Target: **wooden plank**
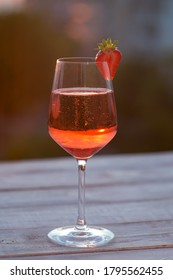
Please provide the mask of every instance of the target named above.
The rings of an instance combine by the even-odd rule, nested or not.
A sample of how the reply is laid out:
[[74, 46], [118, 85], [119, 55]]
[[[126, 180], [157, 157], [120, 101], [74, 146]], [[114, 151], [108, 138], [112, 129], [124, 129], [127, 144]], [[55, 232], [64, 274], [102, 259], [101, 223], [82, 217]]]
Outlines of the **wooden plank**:
[[[87, 193], [88, 193], [86, 201], [86, 214], [89, 220], [93, 222], [99, 222], [103, 223], [105, 219], [109, 222], [133, 222], [144, 221], [171, 220], [173, 215], [173, 188], [168, 184], [163, 188], [153, 188], [152, 191], [150, 185], [146, 186], [140, 191], [137, 186], [129, 189], [125, 187], [117, 190], [117, 191], [110, 187], [105, 190], [102, 188], [88, 188]], [[27, 227], [33, 226], [32, 221], [36, 219], [37, 212], [39, 215], [37, 223], [40, 221], [45, 220], [58, 219], [59, 219], [62, 224], [63, 217], [67, 217], [67, 219], [72, 221], [76, 218], [77, 206], [77, 190], [70, 188], [64, 188], [66, 189], [49, 190], [49, 193], [45, 190], [10, 192], [3, 192], [1, 195], [1, 213], [4, 213], [0, 217], [0, 226], [4, 228], [7, 223], [13, 228], [20, 226], [21, 222]], [[143, 195], [145, 199], [141, 199]], [[14, 218], [18, 216], [18, 220]], [[57, 213], [59, 214], [57, 218]]]
[[53, 254], [49, 253], [44, 255], [30, 255], [25, 256], [7, 257], [3, 258], [7, 260], [9, 259], [12, 260], [19, 260], [23, 259], [24, 260], [173, 260], [173, 248], [150, 249], [147, 248], [148, 249], [140, 250], [128, 250], [105, 252], [104, 250], [100, 252], [89, 252], [70, 254], [72, 253], [64, 254]]
[[[154, 249], [158, 248], [159, 249], [164, 248], [173, 249], [173, 242], [171, 243], [173, 239], [172, 226], [168, 227], [168, 223], [161, 222], [154, 226], [153, 223], [146, 225], [145, 223], [135, 224], [134, 223], [134, 227], [130, 226], [127, 224], [118, 225], [110, 227], [117, 234], [114, 240], [106, 246], [98, 248], [84, 249], [69, 248], [53, 244], [47, 238], [48, 228], [33, 228], [25, 230], [21, 228], [20, 230], [10, 230], [10, 232], [4, 229], [1, 235], [0, 245], [1, 249], [0, 258], [4, 259], [4, 258], [8, 257], [36, 255], [55, 255], [83, 253], [90, 252], [88, 253], [97, 252], [110, 252], [135, 250]], [[154, 230], [151, 229], [154, 227]]]
[[[165, 180], [171, 182], [173, 181], [173, 153], [161, 153], [157, 154], [141, 155], [107, 156], [103, 157], [97, 156], [88, 161], [87, 173], [86, 176], [88, 185], [94, 185], [100, 182], [102, 187], [108, 184], [114, 184], [114, 186], [123, 185], [125, 184], [130, 186], [136, 184], [148, 181], [153, 182], [165, 182]], [[40, 160], [30, 161], [23, 161], [8, 163], [0, 163], [0, 189], [3, 190], [25, 188], [32, 188], [34, 189], [40, 187], [42, 188], [62, 186], [75, 186], [77, 183], [77, 165], [74, 159], [70, 158], [63, 159]], [[66, 179], [70, 178], [70, 180]]]
[[[20, 207], [18, 212], [12, 211], [10, 213], [10, 220], [6, 214], [5, 215], [6, 219], [0, 232], [0, 239], [1, 249], [0, 256], [3, 257], [10, 255], [31, 254], [36, 254], [40, 253], [44, 254], [50, 252], [52, 253], [77, 252], [73, 249], [54, 245], [47, 240], [47, 233], [57, 225], [68, 225], [70, 220], [76, 222], [73, 220], [75, 216], [74, 213], [68, 205], [70, 211], [65, 210], [62, 217], [61, 212], [56, 212], [54, 207], [50, 208], [35, 209], [27, 208], [22, 211]], [[132, 210], [132, 214], [125, 218], [130, 220], [128, 221], [122, 218], [122, 221], [119, 216], [117, 220], [113, 220], [112, 216], [106, 215], [106, 210], [102, 215], [98, 215], [99, 211], [93, 216], [94, 211], [91, 210], [90, 215], [92, 222], [96, 225], [101, 225], [110, 229], [116, 234], [116, 239], [105, 247], [106, 250], [115, 249], [113, 250], [138, 248], [139, 249], [147, 248], [173, 247], [173, 220], [158, 220], [161, 218], [156, 215], [155, 220], [150, 218], [147, 222], [146, 210], [144, 211], [147, 207], [146, 205], [139, 215], [139, 220], [145, 220], [133, 222], [137, 220]], [[54, 215], [51, 213], [59, 213]], [[119, 218], [121, 222], [118, 222]]]

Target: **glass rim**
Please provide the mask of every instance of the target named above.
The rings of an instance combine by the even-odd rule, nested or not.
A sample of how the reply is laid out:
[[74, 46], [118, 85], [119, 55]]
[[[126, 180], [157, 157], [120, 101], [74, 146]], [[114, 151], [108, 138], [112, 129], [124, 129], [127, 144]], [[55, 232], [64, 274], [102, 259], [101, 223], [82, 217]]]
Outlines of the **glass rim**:
[[93, 57], [61, 57], [63, 58], [59, 58], [57, 59], [57, 63], [60, 62], [64, 62], [73, 63], [77, 62], [75, 63], [88, 62], [95, 62], [95, 58]]
[[[71, 63], [75, 64], [73, 63], [78, 64], [96, 64], [96, 59], [95, 61], [95, 57], [61, 57], [63, 58], [58, 58], [56, 61], [57, 65], [59, 63], [66, 63], [73, 64]], [[104, 64], [106, 63], [107, 65], [107, 61], [100, 61], [98, 62], [97, 63], [98, 64]]]

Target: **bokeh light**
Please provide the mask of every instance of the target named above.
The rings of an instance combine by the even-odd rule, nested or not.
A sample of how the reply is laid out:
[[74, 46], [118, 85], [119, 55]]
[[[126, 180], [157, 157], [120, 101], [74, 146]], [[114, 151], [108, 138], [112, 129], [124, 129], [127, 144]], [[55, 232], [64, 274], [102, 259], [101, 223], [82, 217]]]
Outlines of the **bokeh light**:
[[172, 127], [173, 113], [173, 37], [171, 36], [173, 20], [173, 1], [167, 0], [163, 1], [159, 0], [144, 1], [134, 0], [110, 0], [108, 6], [105, 0], [68, 0], [64, 1], [58, 0], [5, 0], [0, 3], [0, 91], [1, 95], [0, 110], [0, 160], [7, 160], [61, 156], [68, 155], [50, 139], [47, 130], [47, 116], [49, 100], [54, 72], [55, 62], [58, 57], [73, 56], [95, 56], [97, 45], [103, 38], [109, 37], [119, 41], [119, 47], [124, 55], [114, 81], [119, 123], [118, 132], [114, 140], [99, 153], [137, 153], [173, 150], [173, 131]]

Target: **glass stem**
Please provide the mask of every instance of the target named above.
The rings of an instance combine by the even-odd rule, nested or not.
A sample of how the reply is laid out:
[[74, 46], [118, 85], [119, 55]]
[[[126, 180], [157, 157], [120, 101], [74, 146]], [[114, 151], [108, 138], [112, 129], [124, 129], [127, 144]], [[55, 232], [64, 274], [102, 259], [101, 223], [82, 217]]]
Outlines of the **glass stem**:
[[85, 211], [85, 173], [86, 165], [87, 161], [85, 160], [80, 160], [76, 161], [78, 162], [78, 214], [76, 226], [77, 229], [82, 230], [86, 229]]

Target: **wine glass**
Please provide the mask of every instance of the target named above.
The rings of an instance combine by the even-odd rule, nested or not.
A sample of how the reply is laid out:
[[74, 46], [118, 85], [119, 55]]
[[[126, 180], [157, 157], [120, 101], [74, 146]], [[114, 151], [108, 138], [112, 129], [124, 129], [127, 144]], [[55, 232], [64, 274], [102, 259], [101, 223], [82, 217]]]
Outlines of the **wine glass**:
[[85, 172], [87, 160], [104, 147], [115, 135], [117, 131], [117, 117], [112, 82], [109, 78], [110, 76], [107, 62], [100, 62], [100, 66], [96, 65], [94, 58], [82, 58], [62, 58], [58, 59], [56, 65], [52, 91], [50, 99], [48, 126], [49, 133], [53, 140], [77, 160], [78, 166], [78, 215], [76, 225], [57, 228], [48, 233], [49, 239], [55, 243], [67, 246], [76, 247], [95, 247], [104, 245], [114, 238], [114, 234], [109, 230], [101, 227], [89, 226], [86, 224], [85, 213]]

